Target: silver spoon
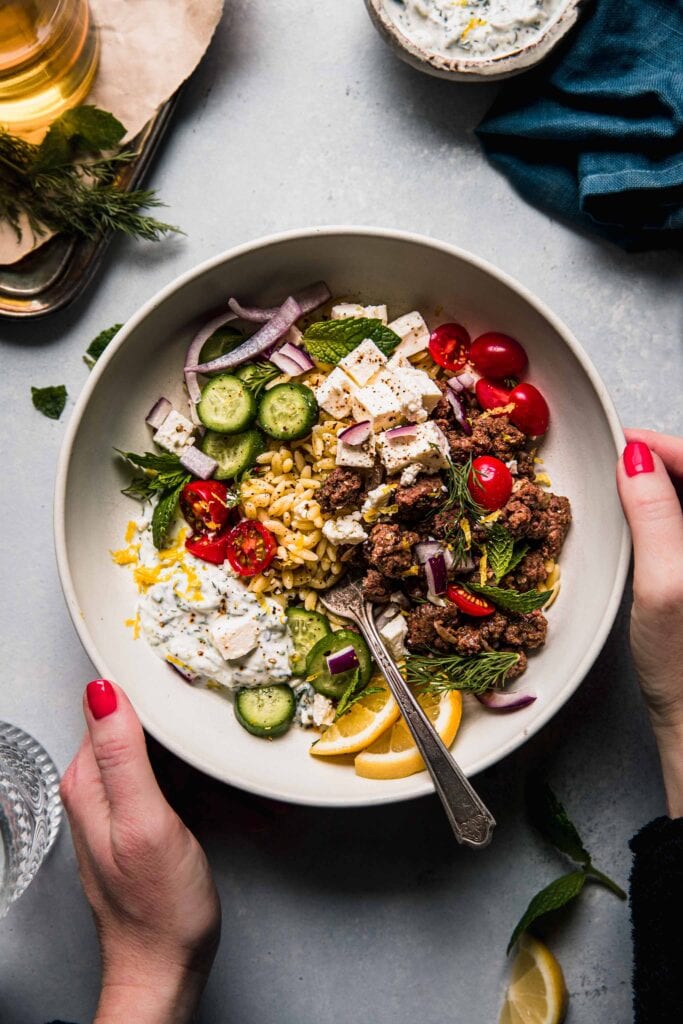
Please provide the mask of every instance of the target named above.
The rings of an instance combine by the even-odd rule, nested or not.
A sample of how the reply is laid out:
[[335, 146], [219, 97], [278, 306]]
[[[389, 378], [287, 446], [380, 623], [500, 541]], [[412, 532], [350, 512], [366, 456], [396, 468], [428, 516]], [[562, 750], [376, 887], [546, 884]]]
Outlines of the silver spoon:
[[335, 615], [353, 621], [358, 625], [400, 708], [401, 712], [434, 783], [435, 789], [442, 803], [458, 843], [480, 848], [489, 845], [496, 822], [469, 782], [432, 726], [389, 653], [375, 625], [371, 604], [364, 599], [359, 580], [349, 580], [339, 584], [320, 596], [323, 605]]

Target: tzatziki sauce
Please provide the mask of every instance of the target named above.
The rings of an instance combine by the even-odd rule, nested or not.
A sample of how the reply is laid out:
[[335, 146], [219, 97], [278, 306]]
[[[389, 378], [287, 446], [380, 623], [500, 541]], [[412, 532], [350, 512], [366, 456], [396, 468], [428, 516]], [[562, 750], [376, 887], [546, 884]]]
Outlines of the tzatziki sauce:
[[444, 57], [478, 59], [501, 56], [518, 50], [538, 38], [566, 5], [569, 0], [384, 0], [385, 9], [400, 30], [410, 39], [424, 50]]

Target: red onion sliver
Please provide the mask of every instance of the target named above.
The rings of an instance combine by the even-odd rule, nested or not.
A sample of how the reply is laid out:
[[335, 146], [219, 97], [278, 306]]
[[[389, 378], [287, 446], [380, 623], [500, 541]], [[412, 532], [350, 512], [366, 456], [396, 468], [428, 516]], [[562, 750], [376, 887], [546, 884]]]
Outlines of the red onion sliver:
[[281, 354], [292, 360], [300, 366], [300, 372], [307, 372], [314, 368], [314, 363], [308, 353], [293, 343], [288, 341], [278, 350]]
[[184, 374], [194, 420], [198, 422], [193, 407], [198, 403], [201, 397], [201, 392], [197, 380], [197, 374], [194, 368], [204, 344], [218, 328], [238, 318], [232, 311], [228, 310], [212, 318], [200, 329], [193, 339], [186, 353]]
[[180, 462], [183, 467], [194, 476], [204, 480], [210, 479], [217, 467], [217, 461], [203, 453], [196, 445], [191, 445], [184, 450], [180, 456]]
[[283, 336], [302, 314], [300, 305], [290, 296], [269, 321], [265, 324], [243, 343], [231, 351], [205, 364], [188, 366], [186, 370], [208, 374], [225, 371], [236, 367], [269, 349]]
[[428, 584], [429, 593], [438, 596], [446, 592], [448, 584], [447, 571], [444, 557], [441, 553], [429, 558], [425, 564], [425, 572]]
[[472, 428], [467, 419], [465, 407], [460, 397], [448, 386], [446, 393], [446, 397], [454, 412], [455, 418], [465, 434], [469, 436], [472, 434]]
[[448, 387], [456, 393], [460, 393], [466, 390], [466, 387], [458, 376], [453, 377], [448, 379], [446, 383]]
[[417, 431], [417, 424], [410, 424], [388, 429], [384, 434], [387, 440], [392, 441], [396, 439], [406, 438], [414, 436]]
[[[457, 376], [457, 378], [464, 388], [467, 390], [473, 391], [477, 382], [482, 376], [471, 371], [466, 371]], [[450, 385], [451, 381], [446, 382]]]
[[431, 558], [443, 553], [442, 545], [436, 541], [423, 541], [417, 543], [415, 547], [417, 558], [419, 564], [425, 564]]
[[352, 644], [325, 657], [330, 675], [337, 675], [343, 672], [357, 668], [359, 665], [359, 660], [357, 654]]
[[284, 373], [290, 376], [294, 377], [299, 375], [303, 372], [298, 363], [289, 357], [280, 350], [269, 355], [269, 360]]
[[172, 409], [172, 405], [170, 401], [164, 397], [160, 397], [145, 418], [145, 423], [157, 431], [162, 426]]
[[[325, 282], [319, 281], [307, 287], [293, 296], [301, 308], [301, 316], [310, 313], [331, 298], [331, 293]], [[264, 323], [269, 321], [278, 311], [279, 307], [271, 307], [265, 308], [242, 305], [236, 298], [231, 298], [228, 304], [232, 311], [240, 318], [248, 322]]]
[[499, 712], [509, 712], [521, 709], [531, 704], [537, 699], [535, 695], [521, 692], [505, 692], [493, 690], [489, 690], [483, 693], [475, 695], [478, 701], [491, 710]]
[[367, 440], [371, 433], [372, 427], [371, 421], [368, 420], [355, 423], [341, 431], [338, 436], [338, 439], [348, 445], [355, 446], [361, 445]]

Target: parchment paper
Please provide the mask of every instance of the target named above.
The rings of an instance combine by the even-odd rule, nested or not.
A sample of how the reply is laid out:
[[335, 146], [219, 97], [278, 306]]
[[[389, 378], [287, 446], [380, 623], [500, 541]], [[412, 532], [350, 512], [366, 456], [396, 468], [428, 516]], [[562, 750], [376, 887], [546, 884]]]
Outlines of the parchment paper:
[[[92, 88], [85, 102], [112, 112], [127, 128], [126, 140], [133, 138], [198, 65], [210, 42], [222, 12], [223, 0], [90, 0], [90, 8], [100, 36], [100, 55], [98, 69]], [[29, 228], [23, 223], [23, 238], [20, 243], [8, 225], [0, 223], [0, 264], [12, 264], [48, 240], [51, 232], [35, 240]]]

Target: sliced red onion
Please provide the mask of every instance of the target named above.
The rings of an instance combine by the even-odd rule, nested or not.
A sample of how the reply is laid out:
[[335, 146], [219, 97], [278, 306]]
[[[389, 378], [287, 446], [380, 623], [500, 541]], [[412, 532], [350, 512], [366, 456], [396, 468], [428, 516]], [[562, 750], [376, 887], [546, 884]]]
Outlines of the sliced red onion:
[[436, 541], [422, 541], [415, 544], [415, 550], [419, 564], [425, 564], [431, 558], [443, 553], [442, 545]]
[[417, 429], [417, 424], [410, 424], [388, 429], [384, 434], [385, 438], [390, 441], [397, 439], [406, 438], [415, 436]]
[[371, 421], [367, 420], [356, 423], [346, 428], [339, 433], [338, 439], [348, 445], [355, 446], [362, 445], [370, 436], [372, 429], [372, 425]]
[[283, 336], [302, 314], [301, 308], [294, 298], [289, 297], [277, 311], [272, 318], [243, 343], [231, 351], [205, 364], [186, 366], [186, 371], [208, 374], [224, 371], [236, 367], [269, 349]]
[[397, 605], [390, 603], [381, 608], [381, 609], [375, 617], [375, 626], [379, 632], [386, 624], [394, 619], [396, 615], [400, 614]]
[[465, 406], [461, 398], [448, 386], [446, 396], [454, 412], [455, 418], [465, 434], [469, 436], [472, 434], [472, 428], [467, 419]]
[[336, 675], [359, 667], [359, 660], [357, 654], [353, 645], [350, 645], [325, 657], [330, 675]]
[[189, 397], [193, 421], [197, 424], [198, 420], [194, 407], [199, 401], [201, 397], [201, 390], [197, 381], [197, 374], [194, 368], [204, 344], [218, 328], [236, 319], [236, 315], [232, 311], [228, 310], [212, 318], [200, 329], [193, 339], [187, 351], [185, 359], [184, 375]]
[[448, 584], [447, 570], [445, 559], [442, 552], [429, 558], [425, 564], [425, 572], [428, 584], [429, 593], [438, 596], [446, 592]]
[[[299, 292], [294, 294], [294, 298], [301, 308], [301, 315], [308, 314], [331, 298], [331, 293], [326, 283], [321, 281], [313, 284]], [[228, 304], [232, 311], [240, 318], [248, 322], [264, 323], [269, 321], [278, 311], [279, 307], [262, 308], [242, 305], [236, 298], [231, 298]]]
[[[460, 374], [459, 374], [457, 378], [462, 385], [466, 390], [473, 391], [478, 380], [481, 379], [481, 375], [473, 371], [466, 371]], [[447, 383], [450, 385], [450, 381]]]
[[448, 388], [452, 390], [457, 394], [464, 392], [467, 389], [458, 376], [453, 377], [448, 379], [446, 383]]
[[307, 372], [313, 369], [315, 364], [307, 352], [292, 342], [288, 341], [278, 350], [281, 354], [291, 359], [299, 365], [302, 372]]
[[191, 445], [185, 449], [180, 456], [180, 462], [183, 467], [194, 476], [204, 480], [210, 479], [217, 467], [217, 461], [207, 455], [194, 445]]
[[471, 556], [466, 556], [455, 567], [455, 572], [462, 573], [471, 572], [475, 568], [477, 564]]
[[447, 601], [442, 597], [428, 592], [427, 595], [427, 600], [432, 604], [438, 607], [443, 607], [447, 605]]
[[535, 695], [521, 692], [506, 692], [494, 690], [489, 690], [481, 694], [476, 694], [477, 700], [489, 709], [498, 712], [509, 712], [521, 709], [531, 704], [537, 699]]
[[279, 369], [284, 373], [293, 377], [297, 376], [304, 372], [296, 361], [284, 354], [282, 350], [278, 350], [269, 356], [269, 360]]
[[162, 426], [172, 409], [172, 405], [170, 401], [164, 397], [160, 397], [145, 418], [145, 422], [156, 431]]

